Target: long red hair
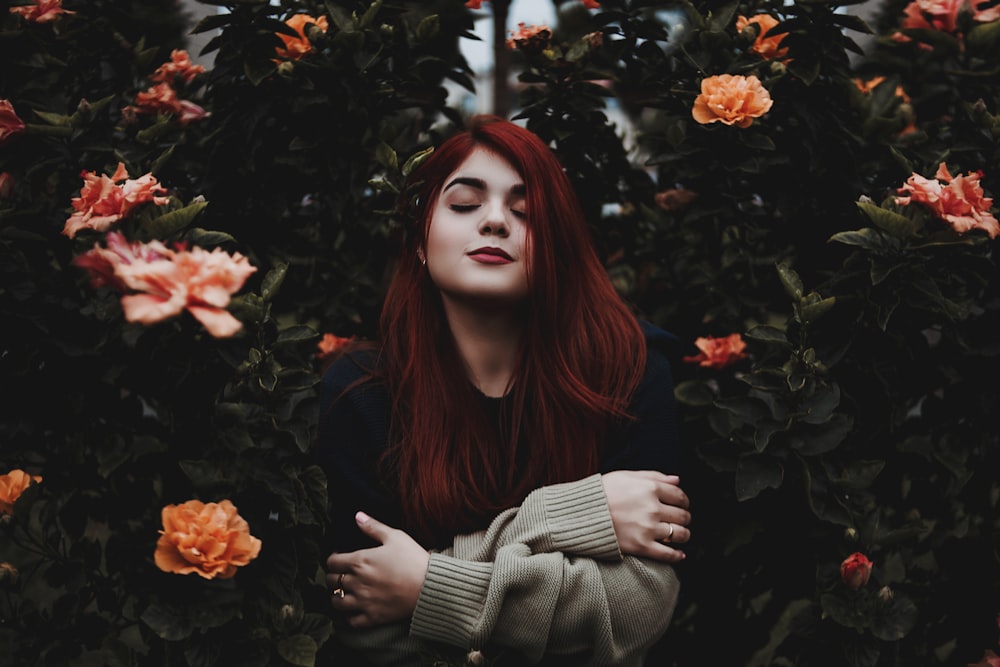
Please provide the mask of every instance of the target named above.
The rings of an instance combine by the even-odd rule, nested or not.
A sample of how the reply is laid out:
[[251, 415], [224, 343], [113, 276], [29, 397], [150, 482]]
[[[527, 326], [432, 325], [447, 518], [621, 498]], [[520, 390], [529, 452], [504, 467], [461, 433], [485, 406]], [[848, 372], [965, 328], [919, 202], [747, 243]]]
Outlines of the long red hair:
[[[477, 116], [467, 129], [445, 140], [413, 174], [401, 200], [401, 214], [408, 232], [383, 308], [380, 324], [383, 371], [393, 402], [392, 443], [385, 461], [391, 462], [390, 476], [397, 478], [407, 529], [428, 546], [437, 546], [457, 534], [482, 529], [500, 511], [519, 504], [530, 491], [543, 485], [578, 479], [596, 472], [606, 429], [612, 420], [626, 417], [627, 404], [641, 378], [645, 364], [645, 342], [637, 320], [617, 294], [595, 250], [573, 187], [553, 151], [532, 132], [496, 116]], [[498, 434], [487, 418], [482, 398], [473, 390], [444, 318], [440, 297], [417, 253], [424, 246], [434, 205], [446, 179], [479, 147], [503, 157], [524, 178], [531, 258], [527, 271], [530, 296], [525, 308], [525, 333], [503, 420], [512, 426]]]

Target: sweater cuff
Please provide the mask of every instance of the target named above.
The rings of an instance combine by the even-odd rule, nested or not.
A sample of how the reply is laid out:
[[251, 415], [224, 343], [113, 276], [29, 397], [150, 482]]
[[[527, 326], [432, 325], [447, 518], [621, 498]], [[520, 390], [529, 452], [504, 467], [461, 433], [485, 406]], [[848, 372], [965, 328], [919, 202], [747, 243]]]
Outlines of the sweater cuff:
[[427, 572], [410, 625], [410, 636], [441, 642], [467, 649], [476, 623], [482, 614], [492, 574], [493, 564], [465, 561], [441, 554], [431, 553]]
[[563, 553], [580, 555], [602, 560], [618, 561], [622, 559], [600, 474], [595, 474], [578, 481], [551, 485], [543, 487], [546, 516], [554, 549]]

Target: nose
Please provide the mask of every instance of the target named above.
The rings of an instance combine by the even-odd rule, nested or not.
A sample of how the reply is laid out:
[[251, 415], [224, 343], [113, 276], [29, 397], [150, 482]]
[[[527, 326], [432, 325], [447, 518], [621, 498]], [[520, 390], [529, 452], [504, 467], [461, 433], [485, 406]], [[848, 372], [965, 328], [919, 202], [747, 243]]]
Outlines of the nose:
[[510, 230], [509, 224], [506, 218], [504, 204], [499, 202], [495, 202], [486, 207], [485, 214], [479, 226], [479, 233], [485, 236], [494, 235], [504, 238], [509, 236]]

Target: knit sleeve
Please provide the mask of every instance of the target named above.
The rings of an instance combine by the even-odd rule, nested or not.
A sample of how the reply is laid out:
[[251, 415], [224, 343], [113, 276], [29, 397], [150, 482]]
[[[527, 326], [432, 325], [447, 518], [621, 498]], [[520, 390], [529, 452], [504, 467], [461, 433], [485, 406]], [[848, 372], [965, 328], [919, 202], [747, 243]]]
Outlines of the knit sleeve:
[[629, 556], [623, 557], [604, 540], [606, 506], [599, 474], [577, 482], [545, 487], [530, 494], [520, 508], [502, 513], [486, 531], [457, 538], [452, 548], [432, 555], [421, 594], [410, 625], [410, 636], [463, 648], [518, 653], [529, 663], [560, 656], [574, 665], [639, 665], [650, 646], [665, 632], [678, 597], [679, 583], [670, 565]]

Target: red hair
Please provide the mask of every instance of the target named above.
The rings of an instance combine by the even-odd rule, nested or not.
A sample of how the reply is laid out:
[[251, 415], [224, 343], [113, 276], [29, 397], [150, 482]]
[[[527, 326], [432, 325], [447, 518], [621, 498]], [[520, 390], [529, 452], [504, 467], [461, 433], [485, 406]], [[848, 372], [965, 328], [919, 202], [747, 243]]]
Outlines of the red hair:
[[[518, 505], [530, 491], [543, 485], [578, 479], [597, 472], [601, 448], [609, 421], [623, 417], [645, 367], [645, 341], [637, 320], [617, 294], [595, 250], [574, 189], [553, 151], [532, 132], [495, 116], [477, 116], [467, 129], [446, 140], [413, 174], [401, 200], [401, 214], [408, 227], [402, 255], [387, 293], [380, 324], [385, 378], [393, 401], [392, 442], [388, 455], [403, 503], [407, 530], [432, 547], [458, 534], [484, 528], [499, 511]], [[513, 426], [498, 435], [468, 377], [443, 315], [440, 296], [417, 255], [426, 240], [432, 210], [445, 180], [479, 147], [504, 158], [524, 178], [531, 259], [527, 271], [530, 296], [525, 311], [525, 334], [502, 421]]]

